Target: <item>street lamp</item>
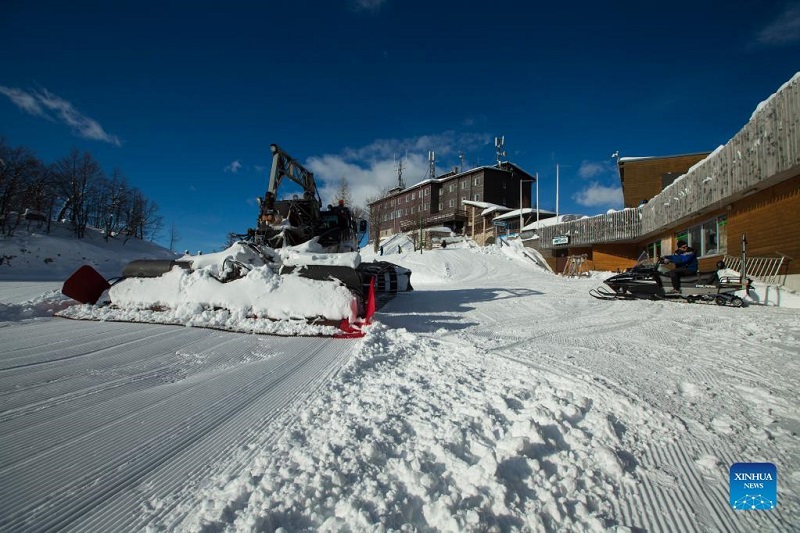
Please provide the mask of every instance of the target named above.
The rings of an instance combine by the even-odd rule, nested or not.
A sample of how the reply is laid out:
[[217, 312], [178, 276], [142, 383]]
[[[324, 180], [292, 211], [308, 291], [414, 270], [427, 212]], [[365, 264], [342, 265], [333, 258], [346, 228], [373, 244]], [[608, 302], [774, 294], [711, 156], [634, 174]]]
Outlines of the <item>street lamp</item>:
[[529, 179], [527, 180], [520, 180], [520, 186], [519, 209], [519, 232], [520, 240], [522, 237], [523, 220], [522, 205], [523, 198], [522, 195], [522, 183], [531, 183], [537, 181], [534, 179]]

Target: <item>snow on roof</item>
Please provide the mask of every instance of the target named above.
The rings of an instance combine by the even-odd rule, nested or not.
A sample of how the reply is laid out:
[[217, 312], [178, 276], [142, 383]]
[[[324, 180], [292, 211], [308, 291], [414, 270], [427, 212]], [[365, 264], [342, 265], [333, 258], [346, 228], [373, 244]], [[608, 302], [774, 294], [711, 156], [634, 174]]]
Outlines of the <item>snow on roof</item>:
[[675, 154], [671, 155], [661, 156], [639, 156], [621, 157], [617, 160], [620, 162], [628, 162], [644, 160], [651, 159], [664, 159], [671, 158], [692, 156], [701, 155], [708, 155], [710, 152], [695, 152], [693, 153]]
[[557, 217], [544, 218], [523, 227], [523, 230], [534, 230], [549, 226], [552, 226], [561, 223], [589, 217], [587, 215], [575, 214], [564, 214]]
[[504, 206], [487, 202], [464, 200], [462, 204], [484, 209], [483, 210], [480, 216], [487, 216], [490, 214], [500, 211], [510, 211], [511, 208]]
[[452, 233], [453, 231], [452, 229], [445, 226], [436, 226], [438, 227], [433, 227], [425, 228], [425, 232], [426, 231], [433, 233]]
[[[524, 215], [534, 214], [538, 211], [534, 208], [523, 208], [520, 213], [520, 209], [516, 209], [502, 215], [495, 217], [495, 220], [506, 220], [515, 218], [520, 216], [520, 214]], [[544, 215], [550, 217], [555, 215], [554, 212], [539, 208], [539, 213], [540, 217]]]

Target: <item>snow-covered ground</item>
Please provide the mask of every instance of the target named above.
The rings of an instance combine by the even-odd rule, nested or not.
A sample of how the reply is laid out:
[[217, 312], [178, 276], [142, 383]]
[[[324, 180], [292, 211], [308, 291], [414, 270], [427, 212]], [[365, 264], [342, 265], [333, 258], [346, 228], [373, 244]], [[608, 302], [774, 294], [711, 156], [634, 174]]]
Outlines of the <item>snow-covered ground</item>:
[[[420, 254], [397, 240], [382, 258], [412, 269], [413, 292], [401, 294], [378, 312], [367, 336], [359, 340], [257, 336], [186, 327], [68, 320], [51, 316], [70, 303], [56, 292], [63, 275], [47, 275], [49, 263], [0, 267], [0, 530], [161, 531], [386, 530], [507, 531], [792, 531], [800, 521], [800, 315], [794, 295], [784, 295], [785, 308], [753, 305], [740, 309], [659, 301], [605, 302], [587, 295], [608, 273], [569, 280], [544, 271], [512, 246], [479, 248], [463, 242]], [[729, 505], [728, 468], [735, 462], [773, 462], [778, 469], [778, 506], [772, 511], [733, 511]], [[3, 240], [0, 255], [11, 255], [12, 242]], [[44, 238], [50, 251], [61, 245]], [[135, 257], [118, 253], [118, 262]]]

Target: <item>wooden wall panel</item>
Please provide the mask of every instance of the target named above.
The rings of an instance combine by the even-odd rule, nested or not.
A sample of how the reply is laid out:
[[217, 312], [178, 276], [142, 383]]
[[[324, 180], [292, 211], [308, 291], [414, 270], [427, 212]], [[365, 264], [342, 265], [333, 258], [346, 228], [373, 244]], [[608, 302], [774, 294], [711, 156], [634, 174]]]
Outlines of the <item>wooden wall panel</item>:
[[788, 274], [800, 274], [800, 175], [764, 191], [759, 192], [734, 203], [728, 215], [728, 255], [737, 256], [741, 254], [741, 236], [745, 233], [747, 241], [747, 256], [775, 257], [779, 253], [792, 257], [788, 270]]
[[634, 244], [605, 244], [595, 246], [592, 253], [592, 258], [593, 270], [602, 271], [620, 271], [635, 265], [638, 256], [637, 252], [638, 246]]
[[662, 175], [671, 173], [677, 176], [683, 174], [696, 163], [704, 159], [709, 153], [701, 153], [678, 156], [645, 158], [627, 161], [622, 161], [620, 165], [623, 182], [624, 207], [637, 207], [643, 199], [650, 200], [662, 191]]

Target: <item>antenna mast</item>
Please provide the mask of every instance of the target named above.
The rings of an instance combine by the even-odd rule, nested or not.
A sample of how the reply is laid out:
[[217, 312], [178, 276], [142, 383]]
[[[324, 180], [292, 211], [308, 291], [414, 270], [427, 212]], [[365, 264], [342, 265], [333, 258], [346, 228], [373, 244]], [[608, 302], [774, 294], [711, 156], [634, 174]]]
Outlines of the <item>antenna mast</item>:
[[500, 167], [503, 158], [507, 155], [504, 149], [504, 136], [494, 138], [497, 151], [497, 166]]
[[395, 160], [397, 171], [398, 182], [398, 186], [400, 189], [404, 189], [406, 187], [402, 178], [403, 164], [402, 159], [401, 158], [398, 162], [396, 158]]
[[429, 151], [429, 175], [431, 179], [435, 178], [435, 152], [433, 151]]

